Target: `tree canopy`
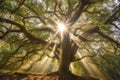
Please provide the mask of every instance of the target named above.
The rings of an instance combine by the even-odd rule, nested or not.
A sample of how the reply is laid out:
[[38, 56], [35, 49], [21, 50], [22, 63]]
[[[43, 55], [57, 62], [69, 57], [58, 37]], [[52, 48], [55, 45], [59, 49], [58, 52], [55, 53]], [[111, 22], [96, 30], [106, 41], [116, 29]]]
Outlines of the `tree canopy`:
[[[28, 68], [23, 69], [26, 71], [30, 71], [35, 64], [40, 61], [46, 61], [51, 60], [50, 63], [59, 63], [55, 65], [54, 64], [54, 68], [61, 63], [60, 61], [61, 57], [61, 52], [68, 54], [62, 56], [64, 58], [63, 61], [70, 55], [71, 59], [72, 59], [70, 67], [73, 72], [77, 74], [86, 74], [90, 75], [90, 74], [95, 76], [95, 73], [101, 75], [98, 77], [102, 77], [105, 75], [111, 79], [115, 79], [120, 78], [120, 70], [119, 66], [120, 62], [120, 4], [119, 0], [1, 0], [0, 3], [0, 69], [11, 70], [22, 70], [24, 66]], [[71, 55], [65, 52], [70, 50], [73, 54]], [[53, 69], [52, 65], [47, 68]], [[65, 26], [65, 29], [61, 28]], [[46, 64], [42, 64], [43, 67]], [[64, 34], [64, 36], [61, 35]], [[62, 49], [61, 47], [62, 44]], [[46, 63], [48, 62], [43, 62]]]

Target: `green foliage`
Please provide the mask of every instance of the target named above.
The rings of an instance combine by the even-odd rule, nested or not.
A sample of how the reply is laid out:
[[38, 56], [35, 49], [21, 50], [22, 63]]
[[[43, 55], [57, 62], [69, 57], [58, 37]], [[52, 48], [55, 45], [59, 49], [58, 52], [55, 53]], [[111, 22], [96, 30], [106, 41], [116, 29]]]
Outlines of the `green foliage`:
[[[110, 76], [112, 79], [119, 79], [120, 75], [119, 71], [120, 71], [119, 64], [120, 64], [119, 62], [120, 58], [119, 57], [120, 55], [114, 55], [114, 54], [105, 54], [101, 56], [96, 58], [96, 59], [93, 59], [95, 61], [95, 63], [98, 67], [101, 68], [101, 70], [103, 70], [106, 74], [110, 75]], [[98, 60], [97, 60], [98, 59]]]
[[[39, 29], [34, 29], [30, 31], [32, 32], [31, 33], [35, 35], [35, 36], [40, 38], [47, 39], [50, 37], [50, 33], [49, 32], [41, 31], [37, 30]], [[37, 33], [36, 34], [36, 32], [37, 32]]]
[[[118, 4], [113, 0], [24, 0], [26, 1], [22, 3], [21, 4], [22, 0], [4, 0], [2, 4], [0, 4], [0, 69], [9, 70], [17, 70], [21, 69], [21, 67], [28, 64], [29, 62], [32, 66], [32, 63], [36, 63], [45, 59], [46, 55], [50, 55], [52, 57], [59, 57], [60, 60], [62, 58], [60, 57], [62, 50], [61, 51], [62, 36], [61, 38], [62, 33], [58, 30], [58, 22], [63, 22], [66, 26], [68, 30], [68, 34], [70, 31], [70, 45], [72, 46], [75, 44], [79, 47], [77, 51], [75, 51], [80, 53], [75, 53], [72, 58], [79, 59], [77, 58], [83, 57], [87, 55], [97, 55], [94, 57], [87, 58], [89, 63], [92, 67], [96, 65], [98, 69], [98, 70], [102, 70], [104, 74], [110, 75], [112, 79], [117, 79], [120, 75], [119, 60], [120, 62], [120, 50], [119, 46], [120, 38], [118, 34], [120, 34], [119, 27], [116, 31], [116, 26], [112, 26], [110, 22], [106, 22], [111, 16], [118, 8], [114, 5]], [[75, 74], [82, 75], [92, 75], [86, 68], [83, 63], [82, 61], [78, 61], [72, 64], [74, 68], [73, 67], [73, 71]], [[120, 13], [117, 13], [110, 20], [111, 21], [118, 26], [119, 24]], [[51, 62], [48, 69], [49, 73], [53, 69], [53, 65], [52, 64], [56, 63], [56, 59], [51, 59]], [[93, 32], [88, 32], [92, 29], [96, 27], [96, 25], [99, 29], [99, 33], [97, 30]], [[84, 6], [79, 6], [83, 3], [78, 1], [85, 1]], [[76, 29], [77, 31], [77, 36], [74, 34]], [[83, 10], [78, 8], [81, 8], [84, 7]], [[32, 69], [30, 65], [29, 70]], [[93, 74], [96, 71], [92, 71]], [[72, 37], [71, 35], [74, 35], [73, 38]], [[78, 39], [78, 35], [79, 37], [81, 39]], [[102, 33], [100, 36], [100, 32]], [[65, 42], [65, 46], [66, 48], [66, 44]], [[56, 47], [53, 45], [57, 45]], [[70, 23], [68, 22], [73, 21]], [[96, 76], [97, 74], [93, 75]], [[54, 51], [55, 55], [53, 53]], [[67, 56], [64, 57], [67, 58]], [[83, 39], [85, 38], [86, 40]], [[117, 45], [115, 44], [118, 43]], [[60, 61], [59, 59], [58, 62]]]
[[78, 75], [88, 75], [89, 74], [87, 70], [85, 68], [83, 64], [84, 63], [78, 62], [74, 62], [76, 63], [72, 63], [73, 67], [74, 67], [73, 72], [74, 73]]

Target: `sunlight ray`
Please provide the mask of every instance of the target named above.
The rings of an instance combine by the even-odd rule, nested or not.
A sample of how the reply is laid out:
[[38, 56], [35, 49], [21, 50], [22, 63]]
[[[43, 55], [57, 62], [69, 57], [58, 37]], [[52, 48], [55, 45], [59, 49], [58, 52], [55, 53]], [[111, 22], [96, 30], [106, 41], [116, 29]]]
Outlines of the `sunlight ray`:
[[45, 71], [49, 68], [51, 60], [47, 59], [47, 61], [43, 62], [45, 63], [41, 65], [43, 65], [41, 69], [41, 72], [47, 72]]
[[80, 48], [80, 46], [81, 42], [80, 39], [77, 39], [79, 38], [75, 36], [71, 33], [70, 32], [70, 37], [79, 48]]
[[[53, 71], [54, 67], [54, 66], [52, 63], [53, 67], [52, 69], [51, 65], [52, 61], [51, 63], [52, 59], [46, 56], [47, 57], [42, 57], [44, 58], [40, 61], [38, 61], [38, 60], [40, 56], [41, 55], [37, 55], [31, 60], [33, 61], [31, 61], [25, 65], [24, 65], [19, 69], [23, 71], [24, 70], [28, 68], [33, 64], [34, 64], [35, 61], [35, 65], [32, 66], [31, 71], [39, 72], [37, 71], [44, 73], [42, 72], [47, 72], [47, 70], [52, 71]], [[51, 56], [55, 55], [53, 54], [56, 48], [57, 44], [54, 44], [54, 45], [51, 52], [50, 51], [50, 56]], [[49, 69], [51, 66], [51, 70]], [[45, 54], [44, 50], [43, 53]], [[37, 61], [37, 62], [36, 63], [36, 61]]]
[[[44, 65], [40, 67], [40, 71], [43, 72], [47, 72], [47, 70], [51, 71], [54, 69], [54, 65], [52, 68], [51, 66], [53, 65], [51, 63], [52, 59], [48, 57], [46, 57], [42, 60], [41, 65]], [[53, 54], [56, 48], [56, 45], [58, 44], [54, 44], [54, 45], [51, 52], [50, 51], [50, 56], [51, 56], [55, 55]], [[51, 69], [51, 70], [48, 69], [51, 67]], [[43, 66], [44, 66], [44, 67], [43, 68]]]
[[52, 72], [54, 72], [58, 70], [58, 66], [57, 61], [56, 59]]
[[50, 37], [50, 41], [45, 45], [46, 46], [42, 49], [46, 50], [49, 46], [50, 45], [52, 40], [58, 35], [58, 30], [52, 37], [51, 39]]
[[39, 68], [39, 72], [46, 72], [44, 71], [48, 68], [50, 61], [48, 58], [49, 57], [45, 57], [41, 62], [40, 64], [41, 66]]
[[31, 69], [30, 67], [32, 66], [33, 68], [32, 64], [36, 63], [37, 60], [38, 62], [38, 58], [39, 60], [41, 56], [35, 55], [33, 59], [28, 62], [27, 63], [27, 64], [22, 65], [18, 71], [24, 71], [30, 68]]
[[57, 44], [54, 44], [53, 48], [51, 52], [51, 54], [52, 56], [55, 51]]
[[74, 71], [74, 67], [72, 63], [70, 65], [70, 69], [73, 73]]
[[[84, 58], [86, 59], [82, 59], [81, 61], [83, 64], [85, 68], [86, 70], [87, 68], [87, 70], [90, 74], [92, 76], [96, 77], [100, 77], [106, 80], [108, 77], [108, 75], [104, 74], [104, 72], [99, 70], [99, 68], [95, 65], [94, 65], [93, 61], [89, 58]], [[80, 57], [84, 56], [80, 54], [80, 52], [78, 52], [78, 56]]]

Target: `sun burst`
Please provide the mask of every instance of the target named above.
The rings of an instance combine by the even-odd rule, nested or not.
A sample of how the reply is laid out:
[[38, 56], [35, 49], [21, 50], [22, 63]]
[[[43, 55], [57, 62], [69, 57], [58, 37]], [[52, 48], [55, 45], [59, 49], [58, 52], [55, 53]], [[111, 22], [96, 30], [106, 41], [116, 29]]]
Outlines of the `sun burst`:
[[66, 25], [63, 23], [58, 23], [57, 26], [58, 24], [58, 29], [61, 33], [62, 32], [66, 30]]

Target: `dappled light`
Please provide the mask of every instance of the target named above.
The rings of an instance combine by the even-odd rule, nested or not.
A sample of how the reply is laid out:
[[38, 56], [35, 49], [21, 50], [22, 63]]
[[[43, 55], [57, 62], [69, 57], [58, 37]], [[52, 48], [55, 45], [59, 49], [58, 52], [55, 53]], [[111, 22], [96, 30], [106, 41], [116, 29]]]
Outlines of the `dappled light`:
[[119, 69], [120, 63], [120, 0], [0, 0], [0, 80], [119, 80], [120, 78], [120, 67]]
[[[100, 69], [95, 65], [94, 64], [91, 59], [92, 58], [86, 58], [80, 61], [84, 64], [83, 65], [90, 75], [96, 77], [101, 77], [106, 80], [108, 76], [109, 75], [105, 75], [103, 71], [102, 73], [102, 70], [98, 70]], [[85, 55], [81, 55], [78, 51], [78, 56], [81, 57]]]

